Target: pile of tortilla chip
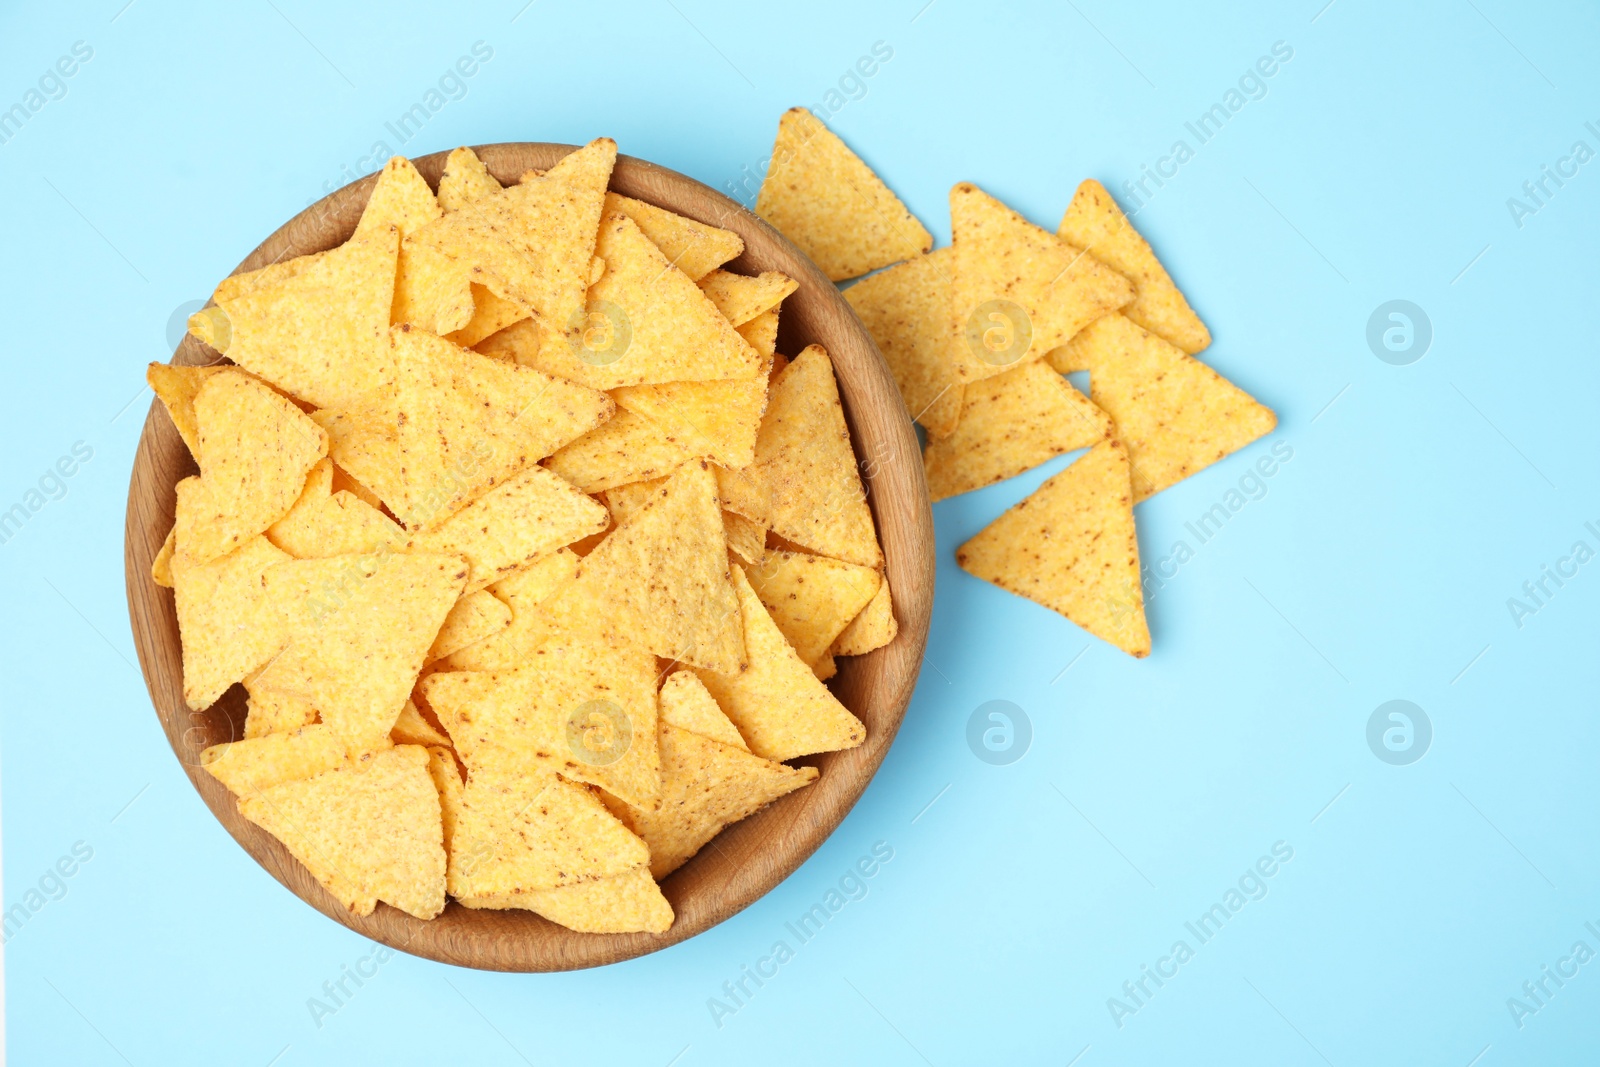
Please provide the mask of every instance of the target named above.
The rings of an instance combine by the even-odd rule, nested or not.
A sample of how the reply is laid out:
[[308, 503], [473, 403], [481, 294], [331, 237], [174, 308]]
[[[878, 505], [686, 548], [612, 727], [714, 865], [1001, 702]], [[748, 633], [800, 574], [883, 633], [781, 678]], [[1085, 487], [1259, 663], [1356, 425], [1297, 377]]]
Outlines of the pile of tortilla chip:
[[775, 351], [779, 307], [798, 283], [773, 271], [752, 277], [721, 269], [744, 250], [739, 235], [607, 191], [617, 146], [602, 138], [504, 188], [470, 149], [452, 152], [436, 191], [404, 157], [387, 162], [347, 243], [225, 279], [189, 329], [219, 354], [210, 366], [151, 365], [147, 376], [199, 467], [178, 485], [175, 524], [153, 566], [154, 581], [174, 589], [187, 705], [204, 710], [239, 682], [249, 695], [242, 738], [204, 750], [201, 764], [348, 909], [365, 916], [381, 901], [421, 919], [439, 915], [449, 895], [468, 908], [527, 909], [580, 932], [666, 931], [674, 913], [657, 885], [730, 824], [818, 778], [817, 769], [787, 761], [862, 744], [866, 728], [825, 686], [838, 658], [887, 645], [897, 628], [881, 552], [827, 352], [813, 345], [789, 360]]
[[[1210, 335], [1145, 241], [1098, 181], [1083, 181], [1053, 235], [968, 182], [950, 190], [952, 246], [931, 251], [932, 237], [875, 173], [807, 110], [796, 108], [784, 114], [756, 210], [812, 257], [835, 282], [887, 267], [846, 289], [844, 294], [887, 358], [909, 412], [928, 434], [923, 464], [933, 501], [1001, 482], [1068, 451], [1090, 450], [958, 549], [957, 562], [974, 575], [1054, 610], [1136, 658], [1150, 651], [1132, 506], [1261, 437], [1276, 426], [1275, 414], [1193, 357], [1210, 344]], [[1087, 399], [1063, 377], [1079, 370], [1091, 374]]]

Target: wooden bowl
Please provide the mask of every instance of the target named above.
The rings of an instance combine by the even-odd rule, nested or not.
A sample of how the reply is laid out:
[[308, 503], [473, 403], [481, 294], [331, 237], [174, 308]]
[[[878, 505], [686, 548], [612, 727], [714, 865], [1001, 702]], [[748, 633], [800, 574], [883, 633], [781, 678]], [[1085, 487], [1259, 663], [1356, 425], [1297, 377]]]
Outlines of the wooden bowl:
[[[832, 283], [783, 236], [732, 200], [692, 179], [642, 160], [619, 155], [610, 183], [613, 190], [741, 234], [747, 248], [729, 267], [744, 274], [777, 269], [800, 283], [783, 305], [778, 350], [795, 355], [808, 343], [821, 343], [831, 356], [886, 560], [900, 632], [890, 645], [861, 657], [841, 657], [833, 691], [868, 727], [861, 747], [806, 759], [822, 771], [818, 781], [724, 831], [662, 885], [677, 918], [666, 934], [595, 935], [572, 932], [531, 912], [469, 910], [452, 900], [437, 919], [422, 922], [383, 903], [368, 917], [353, 916], [275, 839], [239, 815], [233, 795], [198, 766], [202, 749], [242, 737], [246, 699], [238, 684], [206, 712], [191, 712], [182, 698], [181, 649], [173, 595], [150, 580], [150, 566], [173, 522], [176, 482], [198, 471], [160, 402], [151, 404], [133, 467], [126, 518], [126, 583], [134, 641], [156, 712], [174, 751], [206, 804], [237, 841], [272, 875], [309, 904], [366, 937], [417, 955], [461, 966], [508, 971], [556, 971], [606, 964], [663, 949], [725, 920], [767, 893], [817, 849], [851, 809], [885, 756], [909, 703], [925, 647], [934, 590], [934, 535], [918, 442], [890, 372], [870, 337]], [[288, 257], [336, 247], [351, 236], [376, 180], [375, 174], [342, 188], [300, 213], [261, 244], [237, 269], [246, 271]], [[548, 168], [573, 147], [539, 142], [481, 146], [476, 151], [500, 182], [510, 184], [530, 168]], [[186, 334], [171, 362], [191, 366], [208, 362], [209, 350]], [[435, 188], [447, 154], [439, 152], [413, 161]]]

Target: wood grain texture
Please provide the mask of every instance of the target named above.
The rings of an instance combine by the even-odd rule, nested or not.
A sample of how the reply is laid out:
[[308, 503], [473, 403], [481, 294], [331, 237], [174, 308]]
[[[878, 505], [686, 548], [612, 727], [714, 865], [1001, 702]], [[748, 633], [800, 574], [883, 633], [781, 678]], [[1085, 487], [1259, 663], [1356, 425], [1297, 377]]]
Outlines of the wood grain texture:
[[[571, 932], [527, 911], [471, 911], [452, 901], [434, 921], [420, 921], [382, 903], [368, 918], [350, 915], [274, 838], [239, 816], [233, 795], [198, 767], [203, 748], [242, 737], [246, 694], [238, 684], [206, 712], [189, 712], [182, 696], [181, 653], [173, 594], [153, 584], [149, 567], [173, 522], [176, 482], [197, 470], [160, 402], [153, 403], [144, 426], [130, 482], [126, 521], [125, 562], [129, 611], [138, 655], [159, 721], [190, 780], [218, 820], [266, 870], [307, 903], [363, 935], [409, 953], [457, 965], [507, 971], [558, 971], [606, 964], [666, 948], [731, 917], [773, 888], [815, 851], [855, 804], [885, 756], [905, 713], [920, 669], [934, 594], [934, 535], [918, 442], [889, 370], [866, 332], [832, 283], [787, 240], [737, 203], [699, 182], [645, 161], [619, 156], [610, 188], [742, 235], [747, 249], [729, 268], [744, 274], [777, 269], [800, 282], [782, 308], [779, 350], [793, 356], [809, 343], [823, 344], [833, 359], [846, 414], [884, 551], [900, 633], [890, 645], [864, 656], [842, 658], [833, 691], [867, 725], [867, 741], [857, 749], [804, 759], [821, 770], [820, 780], [726, 830], [662, 885], [677, 918], [666, 934], [593, 935]], [[290, 220], [240, 263], [239, 271], [336, 246], [350, 237], [377, 177], [371, 175], [337, 191]], [[530, 168], [547, 169], [573, 148], [560, 144], [508, 143], [476, 148], [493, 175], [508, 185]], [[202, 365], [217, 357], [188, 334], [172, 357], [175, 364]], [[447, 154], [439, 153], [414, 160], [421, 173], [436, 187]]]

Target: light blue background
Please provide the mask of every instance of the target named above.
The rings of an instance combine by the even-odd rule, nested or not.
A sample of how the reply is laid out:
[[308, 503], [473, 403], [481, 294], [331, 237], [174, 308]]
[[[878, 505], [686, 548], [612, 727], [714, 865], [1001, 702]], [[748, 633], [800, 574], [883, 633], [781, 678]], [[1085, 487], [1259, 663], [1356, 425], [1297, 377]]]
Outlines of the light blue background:
[[[4, 900], [10, 906], [79, 840], [95, 855], [4, 948], [12, 1063], [920, 1063], [1545, 1064], [1595, 1062], [1600, 1034], [1600, 962], [1590, 963], [1519, 1030], [1505, 1002], [1600, 923], [1595, 704], [1600, 562], [1591, 562], [1519, 630], [1505, 603], [1600, 521], [1596, 280], [1600, 162], [1591, 162], [1519, 229], [1505, 202], [1580, 139], [1600, 151], [1593, 5], [1474, 0], [1121, 5], [1102, 0], [1006, 7], [967, 0], [772, 6], [677, 0], [597, 7], [540, 0], [454, 5], [251, 0], [234, 6], [110, 0], [90, 5], [12, 4], [0, 15], [0, 108], [81, 39], [94, 55], [0, 153], [6, 389], [0, 392], [1, 510], [79, 440], [95, 455], [0, 551]], [[135, 666], [123, 594], [122, 519], [148, 361], [170, 354], [169, 319], [306, 202], [350, 178], [377, 141], [412, 155], [483, 141], [617, 139], [622, 148], [722, 187], [766, 157], [779, 112], [823, 97], [878, 40], [894, 55], [830, 121], [946, 243], [948, 186], [971, 179], [1052, 230], [1079, 180], [1137, 178], [1277, 40], [1294, 55], [1137, 219], [1217, 338], [1204, 359], [1280, 413], [1274, 435], [1138, 508], [1141, 549], [1153, 563], [1277, 441], [1294, 456], [1152, 599], [1153, 656], [1136, 663], [1054, 615], [960, 573], [953, 549], [1067, 461], [937, 507], [940, 589], [924, 675], [898, 741], [857, 809], [810, 862], [759, 904], [689, 944], [585, 974], [505, 977], [397, 956], [319, 1029], [305, 1003], [370, 948], [281, 889], [213, 821], [171, 756]], [[1294, 859], [1119, 1030], [1106, 1005], [1278, 840]], [[706, 1005], [879, 840], [895, 858], [720, 1029]], [[1380, 763], [1364, 740], [1368, 715], [1391, 697], [1416, 701], [1434, 723], [1432, 750], [1410, 767]], [[1009, 767], [980, 763], [964, 742], [968, 715], [991, 699], [1013, 700], [1032, 719], [1032, 749]], [[1424, 307], [1435, 335], [1421, 362], [1391, 367], [1367, 349], [1367, 317], [1395, 297]], [[494, 56], [408, 144], [384, 129], [479, 40]]]

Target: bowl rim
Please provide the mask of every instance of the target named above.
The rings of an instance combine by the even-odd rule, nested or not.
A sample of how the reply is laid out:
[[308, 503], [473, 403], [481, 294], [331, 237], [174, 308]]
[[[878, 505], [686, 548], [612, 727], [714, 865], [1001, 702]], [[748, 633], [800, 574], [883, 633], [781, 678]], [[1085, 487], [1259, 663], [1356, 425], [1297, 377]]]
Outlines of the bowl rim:
[[[660, 951], [714, 927], [762, 898], [802, 865], [840, 825], [871, 782], [894, 740], [917, 682], [931, 620], [935, 567], [932, 517], [917, 437], [887, 364], [839, 289], [787, 239], [745, 207], [709, 186], [649, 161], [619, 154], [609, 188], [708, 224], [734, 230], [746, 240], [745, 252], [723, 267], [746, 273], [779, 268], [800, 283], [780, 318], [779, 351], [798, 351], [800, 336], [822, 329], [849, 342], [827, 347], [885, 558], [900, 633], [883, 649], [841, 660], [834, 691], [868, 726], [868, 740], [857, 748], [803, 759], [823, 772], [817, 782], [730, 826], [662, 883], [676, 919], [664, 934], [584, 934], [565, 929], [529, 911], [467, 910], [452, 898], [439, 918], [420, 921], [381, 902], [370, 916], [353, 916], [278, 841], [239, 815], [233, 795], [199, 766], [200, 749], [236, 735], [242, 719], [242, 687], [237, 685], [206, 711], [192, 713], [183, 702], [174, 598], [150, 579], [150, 565], [172, 522], [176, 482], [197, 469], [158, 397], [151, 401], [132, 468], [125, 522], [125, 579], [134, 643], [154, 709], [178, 761], [213, 815], [252, 858], [301, 900], [363, 936], [417, 956], [488, 971], [549, 972], [604, 965]], [[348, 238], [379, 176], [376, 171], [309, 204], [262, 241], [232, 272], [250, 270], [287, 257], [334, 247]], [[543, 142], [497, 142], [473, 147], [498, 180], [510, 185], [530, 166], [548, 167], [577, 146]], [[218, 362], [195, 337], [186, 333], [170, 361], [178, 366]], [[447, 150], [411, 160], [436, 190]], [[774, 830], [782, 836], [776, 849], [761, 844]]]

